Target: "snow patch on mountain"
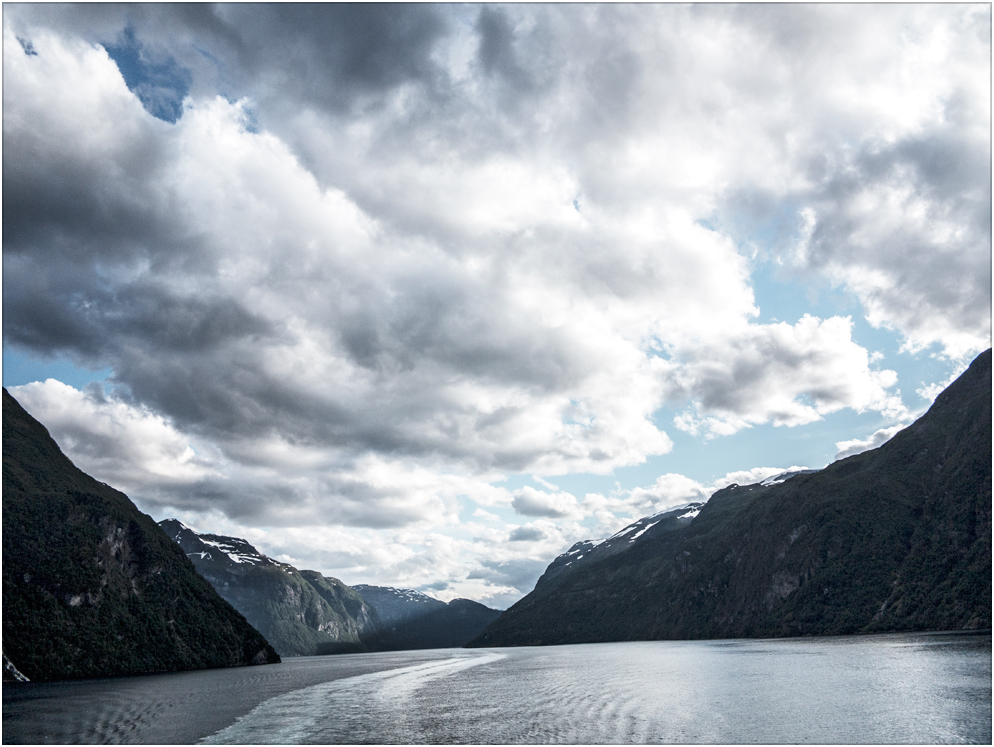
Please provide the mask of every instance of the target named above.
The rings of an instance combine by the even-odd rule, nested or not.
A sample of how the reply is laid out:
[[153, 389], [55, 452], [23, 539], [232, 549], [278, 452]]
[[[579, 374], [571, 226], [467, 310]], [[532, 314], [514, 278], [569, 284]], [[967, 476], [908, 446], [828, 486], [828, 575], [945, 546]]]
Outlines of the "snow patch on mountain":
[[759, 483], [761, 486], [770, 486], [782, 483], [789, 479], [798, 475], [806, 474], [810, 474], [820, 471], [815, 469], [801, 469], [799, 470], [787, 471], [769, 477]]
[[187, 556], [210, 560], [220, 560], [222, 556], [235, 564], [259, 565], [272, 564], [290, 568], [269, 558], [243, 539], [207, 533], [201, 533], [187, 526], [175, 519], [168, 519], [159, 523], [174, 542], [182, 544], [181, 538], [185, 536], [194, 540], [205, 548], [187, 552]]
[[674, 519], [681, 524], [686, 524], [696, 518], [704, 502], [692, 502], [666, 508], [652, 515], [641, 518], [607, 538], [593, 540], [589, 539], [576, 542], [565, 552], [556, 557], [542, 576], [547, 581], [582, 561], [584, 565], [593, 560], [610, 556], [625, 551], [636, 544], [648, 532], [666, 519]]
[[255, 549], [245, 543], [228, 541], [224, 542], [215, 541], [207, 539], [203, 536], [197, 535], [201, 542], [209, 546], [215, 547], [229, 558], [233, 562], [239, 564], [244, 563], [257, 564], [263, 561], [263, 556], [256, 552], [247, 552], [239, 547], [240, 544], [253, 550]]

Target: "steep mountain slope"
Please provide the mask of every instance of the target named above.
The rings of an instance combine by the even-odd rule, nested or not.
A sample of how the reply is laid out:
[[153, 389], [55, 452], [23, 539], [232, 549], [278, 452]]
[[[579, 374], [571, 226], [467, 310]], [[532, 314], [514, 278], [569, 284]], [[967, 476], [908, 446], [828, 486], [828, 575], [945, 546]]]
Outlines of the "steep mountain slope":
[[606, 540], [586, 540], [575, 543], [569, 550], [556, 558], [548, 567], [536, 584], [536, 591], [545, 591], [554, 580], [567, 571], [571, 573], [579, 571], [601, 560], [629, 550], [634, 543], [639, 541], [646, 542], [655, 541], [680, 530], [691, 522], [700, 511], [704, 502], [694, 502], [675, 507], [641, 519], [627, 526]]
[[150, 517], [141, 513], [125, 495], [79, 471], [61, 451], [45, 429], [3, 389], [3, 645], [5, 657], [30, 680], [101, 676], [276, 662], [280, 659], [261, 634], [212, 589]]
[[196, 532], [173, 518], [159, 522], [164, 531], [181, 547], [201, 575], [230, 603], [264, 634], [281, 656], [290, 656], [367, 651], [361, 637], [375, 626], [375, 614], [361, 596], [337, 579], [325, 577], [314, 571], [299, 571], [292, 566], [267, 557], [243, 539]]
[[447, 604], [414, 590], [356, 584], [355, 588], [376, 610], [380, 623], [375, 632], [375, 640], [370, 636], [370, 644], [381, 650], [398, 650], [461, 647], [481, 633], [485, 627], [502, 613], [470, 600], [456, 598]]
[[622, 640], [839, 634], [871, 631], [988, 628], [991, 624], [991, 350], [986, 351], [939, 397], [924, 416], [879, 448], [841, 460], [814, 474], [799, 474], [779, 483], [729, 487], [714, 494], [687, 526], [670, 525], [672, 530], [643, 534], [625, 550], [546, 574], [533, 592], [514, 605], [470, 645], [524, 645]]

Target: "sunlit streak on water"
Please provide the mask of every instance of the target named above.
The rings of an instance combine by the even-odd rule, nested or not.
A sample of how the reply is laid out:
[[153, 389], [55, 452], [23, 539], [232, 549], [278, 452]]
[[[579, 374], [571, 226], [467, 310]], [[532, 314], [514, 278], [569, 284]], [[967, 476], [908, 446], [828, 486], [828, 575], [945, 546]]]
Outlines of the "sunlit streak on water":
[[274, 744], [351, 742], [410, 743], [421, 741], [404, 720], [404, 706], [419, 689], [438, 679], [503, 658], [505, 654], [490, 652], [459, 653], [447, 660], [432, 662], [320, 684], [274, 698], [262, 704], [228, 728], [202, 742], [212, 744]]
[[947, 742], [990, 741], [990, 645], [952, 651], [938, 638], [896, 636], [776, 641], [657, 642], [451, 652], [450, 658], [320, 684], [273, 698], [205, 741], [213, 743], [716, 743]]
[[806, 639], [613, 643], [539, 648], [415, 651], [289, 659], [280, 665], [51, 683], [3, 685], [3, 743], [194, 743], [198, 741], [260, 743], [844, 743], [991, 743], [991, 636], [984, 634], [902, 634]]

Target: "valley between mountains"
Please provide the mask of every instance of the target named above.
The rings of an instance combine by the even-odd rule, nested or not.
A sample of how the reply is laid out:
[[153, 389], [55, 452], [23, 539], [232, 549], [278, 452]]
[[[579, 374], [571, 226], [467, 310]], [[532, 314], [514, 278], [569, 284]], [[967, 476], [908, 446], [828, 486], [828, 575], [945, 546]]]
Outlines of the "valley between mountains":
[[196, 569], [222, 597], [245, 616], [247, 620], [269, 640], [281, 656], [293, 656], [392, 650], [460, 647], [478, 635], [500, 612], [467, 599], [455, 599], [447, 604], [414, 590], [362, 585], [352, 587], [312, 570], [300, 570], [265, 556], [243, 539], [196, 532], [173, 519], [158, 522], [170, 538], [179, 544]]
[[171, 518], [155, 524], [123, 494], [77, 470], [39, 423], [3, 390], [3, 640], [5, 679], [57, 679], [275, 663], [282, 657], [424, 648], [538, 645], [614, 641], [848, 634], [887, 631], [990, 629], [991, 623], [991, 350], [986, 351], [938, 397], [924, 416], [880, 447], [836, 462], [821, 470], [785, 473], [753, 485], [732, 485], [701, 501], [642, 518], [608, 539], [579, 542], [551, 563], [533, 591], [503, 613], [469, 600], [440, 601], [414, 590], [354, 585], [269, 558], [243, 539], [196, 531]]

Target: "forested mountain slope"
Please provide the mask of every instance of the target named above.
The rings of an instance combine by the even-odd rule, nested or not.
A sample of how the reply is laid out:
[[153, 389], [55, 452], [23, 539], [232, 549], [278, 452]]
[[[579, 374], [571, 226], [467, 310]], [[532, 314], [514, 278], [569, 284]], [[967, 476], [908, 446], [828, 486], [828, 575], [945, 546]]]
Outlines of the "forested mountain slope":
[[174, 518], [159, 522], [164, 531], [181, 547], [201, 575], [207, 579], [220, 595], [242, 613], [254, 627], [264, 634], [281, 656], [291, 656], [356, 652], [368, 649], [361, 639], [363, 634], [371, 632], [376, 625], [375, 614], [359, 594], [337, 579], [326, 577], [314, 571], [300, 571], [290, 565], [269, 558], [243, 539], [193, 531]]
[[195, 531], [173, 518], [159, 524], [182, 548], [197, 569], [216, 590], [264, 634], [281, 656], [291, 656], [374, 651], [458, 647], [475, 637], [501, 613], [469, 600], [454, 600], [447, 604], [415, 590], [363, 585], [353, 587], [313, 570], [300, 570], [264, 555], [244, 539]]
[[115, 675], [278, 662], [280, 658], [264, 638], [201, 577], [179, 549], [148, 515], [142, 514], [124, 494], [88, 476], [73, 465], [42, 426], [4, 388], [3, 395], [3, 650], [14, 666], [31, 680]]
[[646, 532], [623, 551], [551, 574], [469, 645], [483, 646], [530, 645], [626, 640], [780, 636], [902, 630], [991, 628], [991, 350], [986, 351], [938, 397], [925, 415], [881, 447], [835, 462], [817, 473], [797, 475], [776, 485], [731, 486], [714, 494], [689, 524], [666, 531]]

